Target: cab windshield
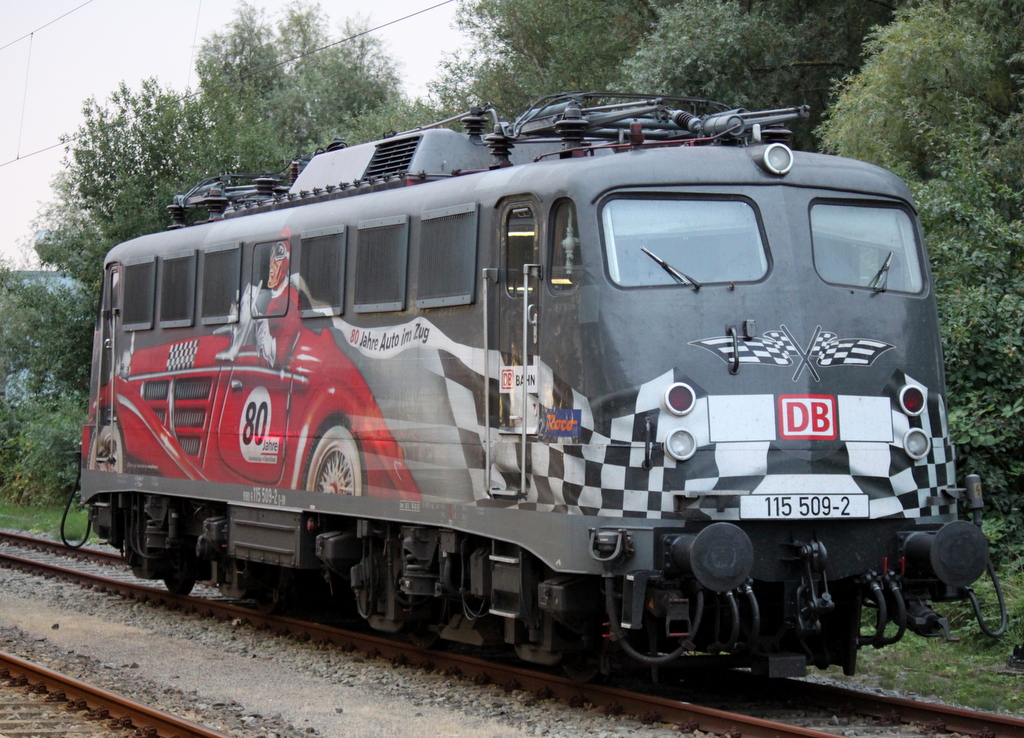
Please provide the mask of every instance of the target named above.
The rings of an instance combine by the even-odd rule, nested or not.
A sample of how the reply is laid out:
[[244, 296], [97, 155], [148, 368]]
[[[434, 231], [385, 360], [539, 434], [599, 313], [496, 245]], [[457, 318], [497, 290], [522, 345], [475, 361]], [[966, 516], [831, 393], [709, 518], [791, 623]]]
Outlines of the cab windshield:
[[676, 285], [682, 283], [658, 259], [697, 283], [755, 281], [767, 274], [768, 262], [756, 212], [748, 202], [742, 200], [621, 198], [610, 201], [603, 207], [602, 218], [609, 275], [615, 283], [624, 286]]
[[814, 203], [810, 211], [810, 218], [815, 269], [824, 281], [837, 285], [916, 293], [922, 289], [923, 277], [912, 220], [908, 212], [900, 208], [856, 204]]

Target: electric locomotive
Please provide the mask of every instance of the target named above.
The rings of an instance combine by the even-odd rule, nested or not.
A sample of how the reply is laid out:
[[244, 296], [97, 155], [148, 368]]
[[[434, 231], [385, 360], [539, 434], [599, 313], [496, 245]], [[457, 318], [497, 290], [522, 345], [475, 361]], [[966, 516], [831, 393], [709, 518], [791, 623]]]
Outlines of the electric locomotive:
[[[274, 608], [319, 577], [350, 593], [359, 614], [375, 628], [416, 638], [513, 647], [521, 658], [579, 674], [610, 669], [622, 652], [642, 664], [696, 663], [695, 654], [711, 654], [770, 676], [802, 674], [808, 664], [854, 670], [858, 647], [891, 644], [909, 630], [927, 637], [950, 632], [930, 603], [974, 597], [970, 587], [991, 566], [980, 520], [981, 482], [968, 484], [975, 523], [956, 519], [961, 498], [948, 430], [938, 323], [924, 244], [910, 191], [895, 175], [859, 161], [792, 151], [786, 123], [807, 116], [806, 107], [750, 112], [697, 98], [574, 93], [546, 97], [510, 124], [481, 107], [462, 115], [463, 133], [435, 124], [350, 148], [339, 141], [293, 168], [289, 177], [212, 178], [172, 203], [170, 229], [123, 243], [108, 253], [94, 347], [90, 420], [83, 429], [82, 493], [99, 536], [121, 550], [135, 573], [186, 593], [198, 579]], [[875, 608], [874, 626], [862, 632], [861, 607]]]

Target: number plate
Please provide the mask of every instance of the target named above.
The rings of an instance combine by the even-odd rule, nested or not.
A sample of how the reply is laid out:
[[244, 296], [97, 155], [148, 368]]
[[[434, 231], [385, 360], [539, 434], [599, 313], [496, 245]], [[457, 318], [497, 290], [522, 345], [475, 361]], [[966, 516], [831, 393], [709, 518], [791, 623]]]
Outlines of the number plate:
[[740, 497], [740, 519], [784, 519], [825, 518], [846, 519], [865, 518], [869, 517], [869, 504], [867, 495], [801, 495], [793, 494], [789, 495], [754, 495]]

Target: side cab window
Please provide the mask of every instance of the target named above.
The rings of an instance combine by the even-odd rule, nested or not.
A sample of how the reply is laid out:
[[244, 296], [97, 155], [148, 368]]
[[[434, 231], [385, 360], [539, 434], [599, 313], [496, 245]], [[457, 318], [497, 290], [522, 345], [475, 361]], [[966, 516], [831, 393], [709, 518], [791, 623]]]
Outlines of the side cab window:
[[555, 292], [565, 293], [574, 291], [582, 280], [582, 266], [580, 250], [580, 242], [575, 202], [566, 199], [558, 202], [552, 212], [552, 231], [550, 275], [550, 289]]

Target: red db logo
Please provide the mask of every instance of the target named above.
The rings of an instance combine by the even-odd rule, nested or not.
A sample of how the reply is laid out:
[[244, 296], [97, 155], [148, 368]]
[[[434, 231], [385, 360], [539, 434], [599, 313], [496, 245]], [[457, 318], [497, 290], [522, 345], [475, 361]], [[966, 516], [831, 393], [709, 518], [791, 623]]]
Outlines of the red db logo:
[[512, 390], [513, 388], [515, 376], [515, 370], [511, 368], [504, 368], [501, 372], [501, 390], [504, 391]]
[[837, 438], [837, 425], [835, 399], [831, 396], [819, 395], [788, 395], [779, 397], [779, 413], [780, 437], [784, 439], [804, 439], [833, 440]]

